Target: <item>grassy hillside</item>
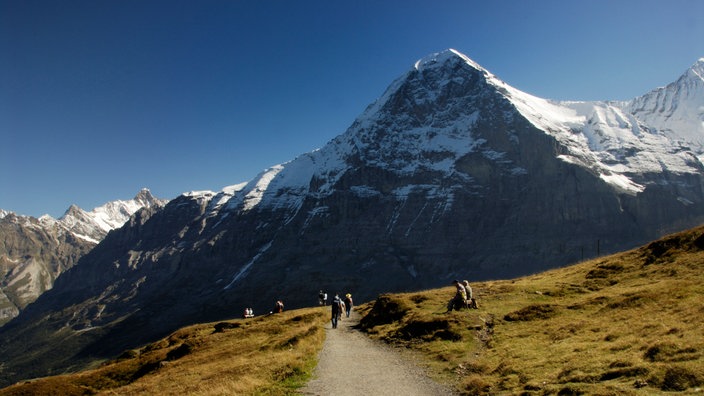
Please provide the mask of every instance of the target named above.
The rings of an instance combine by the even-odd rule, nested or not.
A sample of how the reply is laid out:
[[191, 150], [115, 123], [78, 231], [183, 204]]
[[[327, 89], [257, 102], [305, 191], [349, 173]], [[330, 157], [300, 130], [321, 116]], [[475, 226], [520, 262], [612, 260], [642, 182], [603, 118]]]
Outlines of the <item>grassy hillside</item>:
[[[462, 393], [470, 395], [606, 395], [703, 394], [704, 382], [704, 227], [673, 235], [634, 250], [519, 279], [472, 284], [480, 309], [446, 313], [446, 302], [454, 293], [453, 287], [404, 294], [382, 295], [375, 301], [356, 307], [364, 315], [360, 327], [372, 337], [414, 351], [412, 357], [424, 361], [440, 380], [455, 384]], [[0, 395], [83, 394], [164, 394], [217, 395], [221, 394], [276, 395], [293, 394], [309, 377], [322, 344], [330, 308], [309, 308], [249, 319], [197, 325], [181, 329], [163, 340], [123, 354], [120, 358], [86, 372], [31, 381], [0, 390]]]
[[0, 395], [89, 395], [93, 394], [198, 395], [280, 395], [291, 394], [309, 378], [316, 363], [316, 358], [324, 340], [323, 322], [327, 322], [328, 314], [321, 308], [309, 308], [250, 319], [194, 325], [184, 328], [161, 340], [138, 349], [126, 351], [121, 357], [98, 368], [74, 374], [57, 376], [24, 382], [0, 390]]
[[361, 324], [370, 336], [420, 351], [431, 363], [433, 369], [443, 380], [454, 382], [465, 394], [526, 394], [595, 395], [661, 394], [675, 392], [704, 394], [704, 231], [702, 227], [691, 231], [670, 236], [635, 250], [515, 280], [486, 282], [473, 284], [475, 294], [479, 296], [479, 310], [446, 312], [445, 304], [454, 293], [454, 287], [397, 295], [384, 295], [363, 308], [367, 313]]

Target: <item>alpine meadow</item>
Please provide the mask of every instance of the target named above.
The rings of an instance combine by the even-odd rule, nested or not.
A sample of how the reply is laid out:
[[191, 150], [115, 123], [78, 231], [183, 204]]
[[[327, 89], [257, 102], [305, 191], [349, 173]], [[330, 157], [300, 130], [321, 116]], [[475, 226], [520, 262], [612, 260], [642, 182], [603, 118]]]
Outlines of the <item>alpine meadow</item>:
[[[370, 337], [399, 348], [409, 357], [425, 364], [438, 381], [450, 384], [465, 395], [565, 395], [592, 394], [607, 395], [700, 394], [704, 385], [704, 270], [704, 226], [660, 239], [636, 249], [521, 278], [472, 284], [480, 309], [445, 312], [447, 300], [455, 292], [449, 287], [399, 294], [385, 294], [356, 308], [363, 316], [359, 329]], [[100, 363], [100, 367], [82, 372], [28, 381], [0, 390], [0, 395], [179, 394], [210, 395], [232, 394], [271, 395], [293, 395], [311, 375], [327, 324], [329, 307], [306, 308], [250, 319], [238, 319], [187, 326], [156, 342], [122, 352], [117, 359]]]

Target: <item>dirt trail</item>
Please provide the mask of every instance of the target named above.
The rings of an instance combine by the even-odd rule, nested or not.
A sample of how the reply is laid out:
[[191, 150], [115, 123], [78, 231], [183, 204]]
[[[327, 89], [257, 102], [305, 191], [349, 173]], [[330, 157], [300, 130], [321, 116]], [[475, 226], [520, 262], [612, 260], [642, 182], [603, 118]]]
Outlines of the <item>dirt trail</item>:
[[353, 312], [350, 318], [343, 318], [336, 329], [332, 329], [330, 322], [325, 326], [326, 337], [313, 378], [301, 391], [302, 395], [326, 396], [331, 395], [339, 396], [380, 395], [456, 395], [452, 390], [431, 380], [422, 369], [416, 366], [406, 357], [381, 343], [371, 340], [352, 327], [359, 323], [359, 315]]

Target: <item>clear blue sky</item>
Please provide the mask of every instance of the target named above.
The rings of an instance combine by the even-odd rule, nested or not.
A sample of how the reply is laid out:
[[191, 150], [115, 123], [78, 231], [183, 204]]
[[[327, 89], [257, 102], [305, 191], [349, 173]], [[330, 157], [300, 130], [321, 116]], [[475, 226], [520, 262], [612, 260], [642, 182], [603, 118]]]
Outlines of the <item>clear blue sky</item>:
[[360, 113], [419, 58], [450, 47], [459, 50], [514, 87], [544, 98], [567, 100], [626, 100], [672, 82], [704, 55], [704, 0], [412, 1], [351, 0], [347, 1], [128, 0], [74, 1], [0, 0], [0, 208], [26, 215], [60, 217], [72, 202], [87, 210], [111, 200], [131, 198], [144, 186], [157, 196], [170, 199], [190, 190], [214, 190], [254, 178], [261, 170], [317, 148], [344, 131]]

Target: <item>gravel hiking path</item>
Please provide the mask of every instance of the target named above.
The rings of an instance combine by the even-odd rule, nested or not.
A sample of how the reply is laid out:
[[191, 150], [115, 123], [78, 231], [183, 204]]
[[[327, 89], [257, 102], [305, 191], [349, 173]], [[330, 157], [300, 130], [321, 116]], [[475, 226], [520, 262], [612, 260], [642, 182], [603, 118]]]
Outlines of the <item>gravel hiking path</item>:
[[408, 357], [382, 343], [370, 339], [353, 327], [359, 323], [360, 315], [353, 311], [350, 318], [344, 317], [340, 322], [337, 329], [333, 329], [329, 322], [325, 327], [326, 337], [313, 378], [301, 391], [302, 395], [328, 396], [399, 395], [409, 396], [418, 395], [457, 395], [450, 388], [439, 384], [428, 377], [424, 370], [412, 363]]

